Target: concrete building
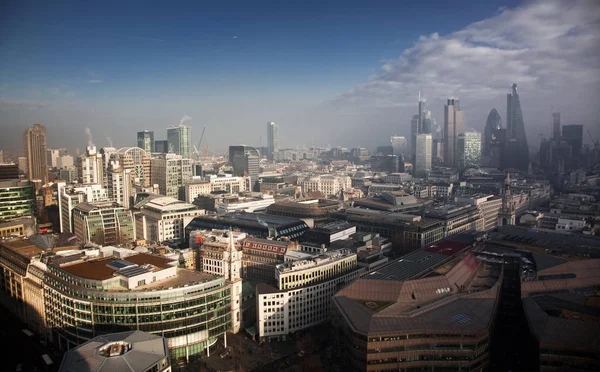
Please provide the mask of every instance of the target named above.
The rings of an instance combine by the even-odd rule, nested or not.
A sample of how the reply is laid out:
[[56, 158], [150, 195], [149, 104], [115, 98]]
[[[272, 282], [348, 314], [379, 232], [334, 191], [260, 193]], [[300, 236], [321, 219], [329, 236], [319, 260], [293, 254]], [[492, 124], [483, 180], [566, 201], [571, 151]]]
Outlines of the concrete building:
[[77, 165], [79, 182], [83, 184], [103, 184], [104, 176], [104, 171], [102, 155], [98, 153], [95, 146], [88, 146], [86, 149], [86, 153], [77, 158]]
[[25, 132], [25, 148], [27, 163], [27, 173], [29, 180], [39, 180], [42, 185], [47, 183], [48, 179], [48, 165], [47, 158], [46, 135], [46, 127], [40, 124], [35, 124], [32, 128], [28, 128]]
[[332, 295], [359, 277], [363, 270], [357, 267], [357, 256], [349, 250], [341, 249], [306, 259], [287, 262], [276, 266], [275, 275], [277, 286], [261, 283], [256, 286], [256, 294], [257, 334], [261, 340], [285, 339], [287, 335], [316, 325], [328, 320], [330, 316], [330, 300]]
[[19, 174], [18, 165], [14, 163], [0, 163], [0, 180], [4, 180], [17, 179], [19, 178]]
[[59, 169], [69, 168], [74, 166], [75, 164], [73, 156], [71, 155], [65, 154], [67, 155], [62, 155], [57, 158], [56, 161], [56, 167]]
[[502, 208], [502, 198], [499, 196], [480, 194], [473, 194], [475, 195], [463, 196], [459, 196], [455, 197], [455, 202], [459, 204], [469, 204], [477, 207], [479, 210], [483, 219], [482, 231], [488, 231], [498, 226], [498, 217]]
[[208, 194], [215, 192], [238, 193], [247, 191], [251, 191], [251, 179], [246, 176], [232, 176], [229, 174], [224, 175], [212, 175], [200, 180], [190, 180], [185, 186], [185, 200], [189, 203], [193, 202], [199, 195]]
[[242, 271], [243, 278], [263, 283], [268, 283], [272, 285], [276, 284], [275, 276], [276, 266], [285, 262], [285, 258], [288, 251], [297, 250], [298, 244], [288, 241], [272, 240], [253, 237], [249, 237], [244, 240], [242, 249], [243, 253], [243, 273]]
[[168, 153], [173, 153], [179, 155], [184, 159], [191, 159], [192, 152], [191, 135], [191, 127], [180, 124], [179, 126], [175, 126], [167, 128]]
[[196, 207], [195, 205], [183, 202], [171, 197], [156, 195], [149, 195], [134, 205], [134, 214], [136, 234], [136, 238], [158, 243], [177, 243], [182, 242], [185, 237], [185, 226], [196, 216], [203, 215], [205, 211]]
[[279, 125], [274, 122], [267, 122], [267, 138], [268, 152], [267, 156], [270, 161], [276, 161], [279, 153]]
[[273, 195], [261, 194], [255, 197], [235, 195], [228, 196], [224, 196], [215, 200], [215, 208], [218, 213], [227, 213], [239, 211], [244, 211], [249, 213], [258, 212], [264, 212], [267, 207], [275, 203]]
[[319, 175], [317, 176], [313, 176], [307, 177], [299, 181], [303, 194], [307, 194], [311, 192], [318, 191], [327, 196], [333, 195], [334, 196], [339, 196], [342, 191], [352, 189], [352, 181], [349, 176], [323, 175]]
[[151, 160], [151, 183], [158, 185], [160, 194], [175, 198], [179, 198], [180, 190], [193, 176], [192, 165], [192, 160], [188, 158], [184, 158], [180, 155], [172, 154], [159, 154]]
[[481, 133], [473, 131], [474, 132], [466, 132], [458, 134], [457, 145], [458, 167], [459, 172], [461, 172], [467, 168], [472, 167], [478, 167], [481, 163]]
[[467, 231], [484, 231], [484, 219], [479, 210], [476, 206], [467, 204], [443, 204], [445, 205], [429, 208], [424, 211], [424, 216], [430, 218], [440, 220], [442, 223], [444, 233], [444, 237], [448, 237], [454, 235]]
[[444, 137], [443, 135], [444, 143], [444, 162], [447, 167], [453, 168], [457, 168], [457, 141], [459, 133], [463, 132], [463, 113], [460, 107], [458, 99], [448, 99], [447, 103], [444, 107]]
[[59, 149], [47, 149], [47, 163], [50, 168], [59, 168], [58, 161], [59, 157], [67, 155], [67, 151], [64, 147]]
[[416, 145], [414, 169], [414, 174], [417, 176], [424, 177], [431, 171], [432, 167], [432, 138], [431, 134], [418, 134], [416, 137]]
[[145, 131], [137, 132], [137, 147], [141, 148], [147, 153], [155, 153], [154, 133], [153, 131], [143, 130]]
[[96, 337], [66, 352], [60, 365], [59, 372], [85, 372], [89, 371], [102, 372], [124, 371], [139, 372], [153, 371], [160, 372], [170, 372], [171, 368], [168, 347], [166, 339], [160, 336], [136, 330], [109, 334]]
[[77, 204], [73, 210], [73, 219], [74, 233], [84, 244], [93, 243], [100, 245], [116, 245], [132, 243], [135, 239], [135, 228], [131, 212], [118, 204], [110, 201], [102, 202], [85, 202]]
[[108, 191], [98, 184], [92, 185], [93, 184], [84, 185], [80, 184], [76, 185], [67, 185], [61, 182], [57, 184], [57, 196], [59, 208], [60, 232], [74, 232], [73, 217], [73, 209], [80, 203], [87, 202], [108, 201]]

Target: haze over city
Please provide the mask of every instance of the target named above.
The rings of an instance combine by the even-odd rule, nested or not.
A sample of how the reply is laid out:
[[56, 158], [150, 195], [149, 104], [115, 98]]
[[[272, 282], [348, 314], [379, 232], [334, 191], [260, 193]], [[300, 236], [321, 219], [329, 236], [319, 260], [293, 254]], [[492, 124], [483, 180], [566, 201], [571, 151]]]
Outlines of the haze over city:
[[280, 147], [341, 145], [369, 147], [388, 144], [390, 134], [408, 135], [419, 92], [439, 124], [443, 121], [443, 105], [448, 97], [459, 98], [464, 112], [464, 127], [482, 131], [490, 109], [495, 108], [505, 120], [506, 96], [512, 83], [518, 83], [526, 131], [533, 150], [539, 147], [539, 134], [551, 136], [551, 112], [560, 111], [563, 124], [583, 124], [597, 139], [600, 135], [598, 96], [600, 89], [600, 7], [596, 1], [493, 1], [452, 3], [433, 1], [408, 4], [401, 2], [304, 2], [295, 4], [272, 2], [245, 2], [210, 5], [191, 2], [174, 5], [127, 2], [29, 4], [25, 2], [5, 2], [0, 8], [0, 46], [4, 52], [0, 64], [0, 125], [5, 131], [0, 140], [0, 149], [22, 152], [23, 130], [37, 122], [47, 126], [49, 146], [84, 150], [89, 139], [84, 128], [89, 128], [96, 146], [134, 146], [137, 130], [155, 130], [159, 139], [167, 126], [176, 125], [187, 114], [194, 144], [198, 141], [202, 128], [206, 126], [205, 143], [211, 152], [223, 153], [230, 144], [265, 145], [264, 122], [275, 121], [280, 125]]

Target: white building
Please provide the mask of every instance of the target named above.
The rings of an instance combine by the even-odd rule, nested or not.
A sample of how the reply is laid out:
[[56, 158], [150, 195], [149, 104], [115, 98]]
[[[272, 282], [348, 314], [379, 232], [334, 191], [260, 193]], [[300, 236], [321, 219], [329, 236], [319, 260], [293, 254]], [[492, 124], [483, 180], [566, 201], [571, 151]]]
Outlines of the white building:
[[73, 225], [73, 209], [80, 203], [87, 202], [108, 201], [108, 195], [107, 190], [103, 188], [100, 184], [74, 185], [67, 186], [64, 182], [57, 182], [57, 190], [59, 210], [60, 232], [74, 232]]
[[414, 168], [415, 172], [414, 171], [415, 175], [419, 176], [423, 176], [429, 172], [432, 168], [432, 136], [429, 134], [417, 134], [416, 137], [416, 152]]
[[215, 200], [215, 208], [218, 213], [226, 213], [238, 211], [244, 211], [252, 213], [252, 212], [263, 211], [270, 205], [275, 203], [274, 196], [266, 194], [262, 194], [258, 197], [246, 197], [224, 198]]
[[56, 160], [56, 167], [60, 169], [62, 168], [66, 168], [73, 167], [74, 165], [74, 160], [72, 155], [61, 155], [63, 156], [59, 156]]
[[330, 313], [330, 298], [339, 290], [359, 277], [363, 270], [357, 266], [357, 256], [349, 250], [342, 249], [315, 256], [309, 259], [290, 261], [277, 265], [275, 273], [277, 283], [277, 288], [264, 283], [258, 284], [256, 288], [257, 306], [256, 310], [257, 322], [257, 331], [260, 339], [284, 338], [289, 334], [319, 324], [329, 319]]
[[469, 204], [477, 206], [484, 220], [483, 227], [483, 231], [488, 231], [498, 226], [498, 217], [502, 208], [502, 198], [498, 196], [481, 194], [474, 194], [476, 195], [464, 196], [459, 196], [455, 197], [455, 202]]
[[333, 195], [338, 196], [342, 190], [348, 190], [352, 188], [350, 176], [339, 175], [319, 175], [304, 178], [302, 181], [299, 180], [303, 193], [306, 194], [313, 191], [318, 191], [327, 196]]
[[195, 217], [206, 213], [194, 205], [183, 202], [171, 197], [167, 197], [158, 195], [152, 195], [134, 205], [134, 211], [136, 234], [137, 238], [151, 241], [159, 243], [168, 242], [176, 242], [181, 241], [185, 235], [184, 227]]
[[238, 193], [240, 192], [251, 191], [250, 184], [250, 178], [242, 176], [235, 177], [229, 174], [225, 175], [211, 175], [204, 179], [192, 180], [185, 185], [185, 202], [192, 203], [197, 196], [217, 192]]
[[158, 184], [159, 188], [160, 194], [174, 198], [178, 198], [180, 188], [186, 184], [193, 176], [192, 165], [192, 160], [175, 154], [160, 154], [151, 160], [151, 184]]
[[112, 201], [118, 203], [127, 209], [130, 207], [131, 183], [131, 170], [123, 168], [118, 161], [112, 161], [106, 172], [108, 197]]
[[103, 184], [103, 170], [102, 157], [96, 150], [96, 146], [88, 146], [85, 154], [80, 156], [77, 160], [78, 174], [80, 182], [84, 184]]

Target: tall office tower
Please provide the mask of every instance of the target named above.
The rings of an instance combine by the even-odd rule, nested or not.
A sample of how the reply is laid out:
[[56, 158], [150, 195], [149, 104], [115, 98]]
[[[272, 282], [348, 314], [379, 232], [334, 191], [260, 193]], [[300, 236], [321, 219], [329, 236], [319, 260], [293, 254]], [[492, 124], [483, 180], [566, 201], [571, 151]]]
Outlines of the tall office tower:
[[258, 190], [259, 185], [258, 182], [259, 168], [260, 154], [254, 147], [250, 146], [241, 145], [239, 146], [229, 146], [229, 161], [233, 168], [233, 176], [242, 176], [246, 175], [250, 177], [250, 180], [253, 190]]
[[501, 118], [497, 110], [494, 107], [490, 112], [486, 121], [484, 132], [484, 136], [482, 142], [482, 156], [490, 156], [491, 147], [493, 143], [498, 141], [498, 132], [502, 127], [502, 123]]
[[[174, 154], [161, 154], [151, 159], [151, 183], [159, 185], [159, 191], [161, 195], [169, 196], [177, 199], [180, 195], [180, 189], [193, 177], [192, 164], [193, 160], [181, 158], [182, 156]], [[182, 190], [182, 194], [181, 200], [185, 200], [184, 199]]]
[[42, 185], [43, 184], [47, 183], [48, 177], [48, 167], [46, 141], [46, 127], [40, 124], [35, 124], [32, 128], [28, 128], [25, 132], [26, 151], [28, 175], [29, 180], [41, 180]]
[[458, 163], [458, 170], [461, 172], [470, 167], [477, 167], [480, 165], [481, 157], [481, 133], [477, 132], [465, 132], [459, 134], [457, 143]]
[[517, 90], [517, 84], [512, 84], [512, 93], [507, 94], [507, 113], [505, 153], [506, 162], [505, 166], [508, 168], [515, 168], [524, 171], [529, 170], [529, 152], [520, 102], [519, 96]]
[[414, 157], [416, 150], [416, 136], [420, 133], [419, 122], [419, 115], [413, 115], [413, 116], [411, 120], [411, 135], [410, 152], [411, 156], [409, 157], [411, 162], [414, 161]]
[[270, 161], [276, 160], [279, 149], [279, 125], [274, 122], [267, 122], [267, 138], [268, 152], [267, 156]]
[[178, 126], [171, 127], [167, 129], [168, 152], [173, 153], [180, 155], [185, 159], [191, 159], [191, 127], [183, 125]]
[[570, 145], [572, 150], [571, 164], [564, 164], [569, 168], [574, 169], [579, 167], [582, 150], [583, 140], [583, 125], [564, 125], [562, 128], [562, 139]]
[[554, 113], [552, 114], [553, 118], [553, 134], [552, 138], [556, 140], [559, 140], [561, 135], [560, 114], [561, 113]]
[[143, 130], [145, 131], [138, 132], [137, 135], [137, 147], [139, 147], [143, 149], [148, 153], [153, 153], [155, 152], [155, 148], [154, 133], [153, 131]]
[[414, 170], [415, 176], [422, 177], [426, 176], [432, 167], [432, 134], [418, 134], [416, 137], [416, 153], [414, 166]]
[[408, 146], [406, 138], [403, 136], [392, 136], [391, 139], [391, 144], [393, 148], [393, 155], [398, 155], [402, 154], [404, 156], [408, 156], [407, 146]]
[[81, 183], [86, 184], [103, 184], [104, 171], [103, 166], [102, 155], [96, 151], [96, 146], [88, 146], [85, 153], [77, 158], [78, 177], [79, 177]]
[[431, 111], [427, 110], [424, 110], [423, 112], [421, 126], [421, 133], [428, 134], [433, 134], [432, 131], [435, 130], [434, 125], [433, 117]]
[[448, 99], [447, 104], [444, 108], [444, 162], [447, 167], [457, 167], [457, 135], [462, 132], [463, 122], [463, 114], [459, 104], [459, 99]]
[[158, 153], [167, 153], [169, 152], [169, 148], [168, 141], [166, 140], [156, 140], [155, 143], [155, 152]]
[[111, 161], [107, 171], [107, 187], [108, 199], [119, 204], [127, 209], [130, 207], [131, 179], [131, 169], [124, 169], [117, 160]]

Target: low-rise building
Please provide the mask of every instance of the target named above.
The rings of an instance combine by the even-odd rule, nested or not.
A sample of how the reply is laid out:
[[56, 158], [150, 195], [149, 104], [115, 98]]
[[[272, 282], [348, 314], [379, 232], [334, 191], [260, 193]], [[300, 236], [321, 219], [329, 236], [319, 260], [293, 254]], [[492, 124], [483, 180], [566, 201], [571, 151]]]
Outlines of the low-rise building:
[[444, 229], [444, 237], [450, 236], [467, 231], [484, 231], [484, 220], [478, 208], [475, 206], [467, 204], [445, 204], [440, 206], [427, 209], [424, 213], [425, 217], [437, 219], [441, 221]]
[[481, 231], [488, 231], [498, 226], [498, 217], [502, 207], [502, 198], [498, 196], [482, 194], [474, 194], [467, 196], [459, 196], [455, 197], [455, 202], [461, 204], [468, 204], [476, 206], [479, 210], [483, 218], [483, 226]]
[[341, 191], [351, 189], [351, 178], [348, 176], [324, 175], [315, 176], [307, 177], [300, 181], [299, 182], [302, 188], [302, 191], [305, 195], [311, 192], [317, 191], [326, 196], [339, 196]]
[[228, 213], [238, 211], [243, 211], [251, 213], [254, 212], [262, 212], [269, 206], [276, 202], [273, 195], [261, 194], [254, 197], [248, 197], [236, 195], [224, 196], [215, 200], [215, 208], [218, 213]]
[[337, 210], [341, 207], [340, 201], [321, 199], [309, 199], [307, 200], [300, 200], [296, 201], [292, 200], [285, 200], [277, 201], [266, 208], [266, 212], [267, 214], [291, 217], [301, 219], [307, 223], [311, 228], [316, 224], [324, 223], [328, 220], [329, 212]]

